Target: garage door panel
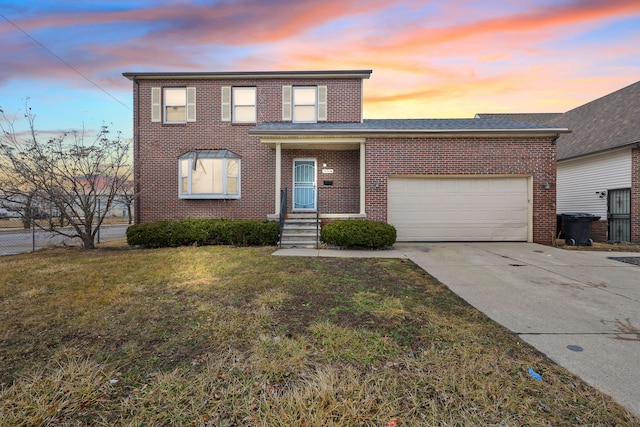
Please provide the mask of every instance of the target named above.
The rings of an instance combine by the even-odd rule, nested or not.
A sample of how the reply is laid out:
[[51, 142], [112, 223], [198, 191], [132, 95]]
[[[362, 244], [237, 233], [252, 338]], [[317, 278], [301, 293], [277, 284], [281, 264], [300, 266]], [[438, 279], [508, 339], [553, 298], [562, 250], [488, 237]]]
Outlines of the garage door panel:
[[398, 229], [398, 241], [524, 241], [528, 239], [530, 218], [528, 202], [528, 179], [523, 177], [508, 178], [390, 178], [388, 188], [388, 221]]

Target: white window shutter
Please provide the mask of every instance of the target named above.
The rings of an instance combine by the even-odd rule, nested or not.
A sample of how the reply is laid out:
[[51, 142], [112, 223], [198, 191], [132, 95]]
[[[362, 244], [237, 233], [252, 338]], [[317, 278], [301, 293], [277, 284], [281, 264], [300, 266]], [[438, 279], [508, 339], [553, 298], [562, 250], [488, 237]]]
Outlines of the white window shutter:
[[196, 122], [196, 87], [187, 87], [187, 91], [186, 96], [187, 100], [186, 111], [186, 122]]
[[327, 121], [327, 86], [318, 86], [318, 121]]
[[292, 121], [292, 86], [282, 86], [282, 121]]
[[151, 122], [161, 122], [161, 87], [151, 87]]
[[226, 122], [231, 121], [231, 86], [222, 86], [221, 89], [221, 121]]

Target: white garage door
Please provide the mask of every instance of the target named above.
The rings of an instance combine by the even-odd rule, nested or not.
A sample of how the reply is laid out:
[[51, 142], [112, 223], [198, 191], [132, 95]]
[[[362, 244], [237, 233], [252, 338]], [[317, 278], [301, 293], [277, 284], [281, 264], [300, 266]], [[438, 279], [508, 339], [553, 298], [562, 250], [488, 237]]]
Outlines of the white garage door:
[[528, 188], [528, 179], [524, 177], [501, 178], [390, 178], [388, 184], [388, 222], [397, 228], [397, 241], [528, 241], [530, 222]]

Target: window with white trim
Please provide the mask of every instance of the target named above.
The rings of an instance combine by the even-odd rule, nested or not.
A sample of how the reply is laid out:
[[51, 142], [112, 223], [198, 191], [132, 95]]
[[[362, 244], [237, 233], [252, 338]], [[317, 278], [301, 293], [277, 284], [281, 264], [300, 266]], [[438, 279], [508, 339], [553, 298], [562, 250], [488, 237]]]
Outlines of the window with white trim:
[[292, 102], [293, 114], [292, 121], [300, 123], [314, 123], [318, 121], [317, 116], [317, 87], [310, 87], [294, 86], [292, 89]]
[[282, 87], [282, 120], [300, 123], [314, 123], [323, 121], [327, 121], [327, 86], [293, 86], [287, 85]]
[[257, 91], [256, 87], [239, 87], [223, 86], [221, 89], [221, 121], [226, 122], [232, 121], [234, 123], [256, 123], [257, 119]]
[[199, 150], [184, 154], [179, 159], [179, 198], [184, 199], [235, 199], [240, 198], [240, 156], [228, 150]]
[[233, 123], [256, 123], [256, 87], [233, 87], [232, 90], [233, 114]]
[[170, 124], [177, 123], [196, 122], [196, 87], [167, 87], [163, 88], [157, 87], [153, 87], [151, 97], [151, 122], [161, 122]]

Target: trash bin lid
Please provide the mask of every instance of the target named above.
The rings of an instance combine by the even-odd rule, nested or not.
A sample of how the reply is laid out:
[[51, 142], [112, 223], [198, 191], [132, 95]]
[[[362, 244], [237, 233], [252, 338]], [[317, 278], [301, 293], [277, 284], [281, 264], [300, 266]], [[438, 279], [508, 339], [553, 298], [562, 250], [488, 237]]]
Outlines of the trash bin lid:
[[580, 212], [566, 212], [568, 213], [564, 213], [560, 214], [564, 217], [573, 218], [588, 218], [596, 220], [600, 218], [599, 216], [595, 217], [597, 216], [588, 213]]

